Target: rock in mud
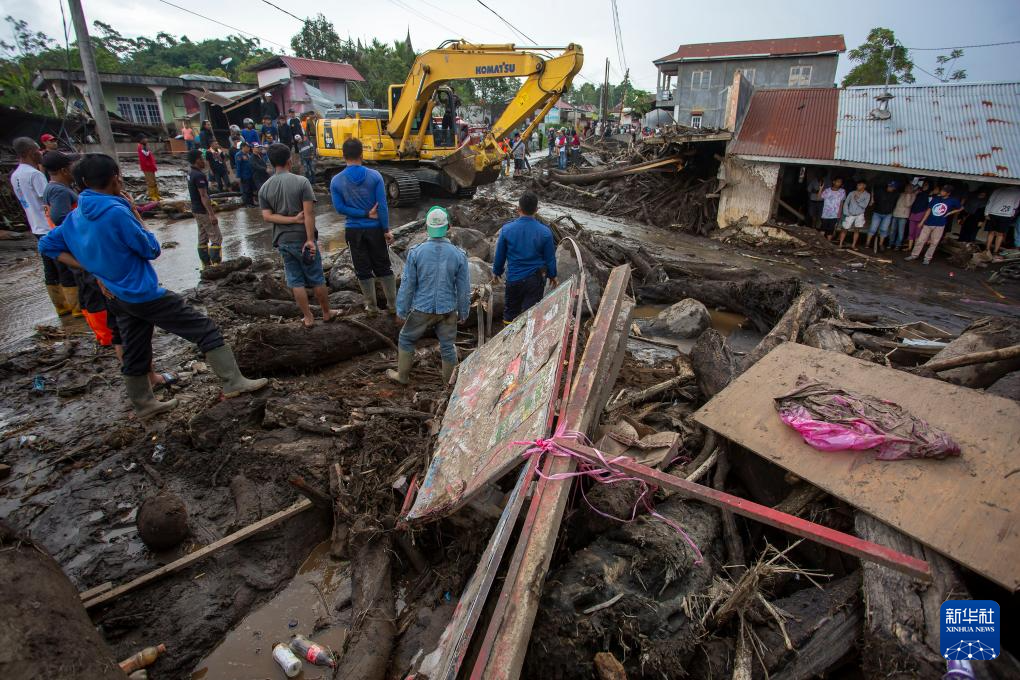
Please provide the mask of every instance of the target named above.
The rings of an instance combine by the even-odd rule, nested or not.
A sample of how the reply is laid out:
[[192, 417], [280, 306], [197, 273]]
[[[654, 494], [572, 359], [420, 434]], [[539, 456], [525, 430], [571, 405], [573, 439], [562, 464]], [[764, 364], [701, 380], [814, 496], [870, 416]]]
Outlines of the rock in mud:
[[699, 301], [692, 298], [686, 298], [669, 307], [658, 314], [651, 324], [652, 328], [680, 338], [696, 338], [710, 326], [711, 318], [707, 308]]
[[180, 544], [188, 535], [188, 512], [183, 502], [176, 494], [162, 493], [144, 500], [139, 508], [136, 523], [141, 540], [151, 549], [155, 551], [167, 550]]
[[[1004, 317], [987, 317], [975, 321], [959, 336], [937, 354], [931, 361], [939, 361], [967, 354], [999, 349], [1020, 344], [1020, 320]], [[1020, 357], [1010, 359], [978, 364], [951, 369], [937, 374], [940, 378], [949, 382], [973, 388], [986, 388], [1010, 372], [1020, 370]]]

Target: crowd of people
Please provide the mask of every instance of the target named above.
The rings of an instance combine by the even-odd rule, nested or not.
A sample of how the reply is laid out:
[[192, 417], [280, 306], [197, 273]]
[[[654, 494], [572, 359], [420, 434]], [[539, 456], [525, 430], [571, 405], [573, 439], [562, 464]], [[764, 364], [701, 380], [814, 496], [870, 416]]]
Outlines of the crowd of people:
[[865, 238], [863, 245], [876, 253], [886, 249], [907, 251], [906, 261], [921, 259], [924, 265], [930, 263], [943, 237], [959, 226], [958, 241], [975, 242], [981, 230], [985, 230], [985, 251], [990, 258], [997, 259], [1008, 234], [1016, 248], [1020, 245], [1020, 186], [1003, 185], [990, 191], [983, 186], [969, 192], [947, 183], [940, 185], [928, 178], [909, 181], [891, 180], [873, 189], [866, 180], [857, 180], [850, 192], [839, 176], [829, 180], [816, 176], [807, 183], [808, 215], [811, 226], [822, 231], [842, 249], [850, 236], [849, 248], [857, 250], [862, 234]]
[[[225, 398], [261, 389], [268, 381], [244, 377], [217, 324], [160, 283], [152, 263], [161, 253], [160, 245], [126, 191], [118, 161], [103, 154], [68, 155], [52, 149], [44, 154], [35, 140], [21, 137], [13, 142], [20, 163], [10, 179], [38, 243], [47, 289], [58, 315], [82, 315], [101, 346], [112, 346], [120, 363], [128, 402], [141, 420], [172, 410], [178, 401], [157, 399], [154, 390], [176, 382], [176, 375], [154, 371], [152, 336], [156, 327], [195, 343], [222, 384]], [[469, 315], [470, 284], [467, 255], [446, 237], [450, 222], [446, 209], [435, 205], [425, 216], [426, 240], [408, 251], [399, 291], [390, 260], [391, 237], [384, 179], [378, 171], [364, 166], [361, 141], [349, 138], [342, 147], [346, 168], [332, 178], [329, 189], [334, 210], [345, 216], [345, 235], [368, 315], [380, 313], [375, 283], [382, 285], [387, 311], [401, 322], [396, 369], [387, 374], [401, 385], [409, 383], [416, 342], [427, 332], [434, 332], [440, 343], [443, 379], [449, 381], [457, 364], [456, 331]], [[301, 158], [303, 134], [288, 144], [274, 140], [264, 153], [273, 170], [258, 187], [257, 200], [264, 221], [272, 226], [272, 241], [281, 258], [284, 275], [308, 329], [316, 324], [307, 292], [311, 290], [325, 322], [333, 321], [315, 223], [315, 195], [309, 177], [293, 173], [295, 155]], [[552, 230], [535, 218], [539, 200], [533, 192], [524, 192], [518, 203], [519, 217], [504, 226], [498, 238], [492, 271], [493, 284], [505, 280], [504, 324], [508, 324], [542, 299], [547, 283], [558, 285]], [[205, 267], [221, 262], [222, 238], [209, 188], [217, 176], [223, 152], [216, 141], [199, 135], [201, 145], [189, 151], [188, 189], [199, 233], [199, 255]], [[138, 143], [139, 162], [145, 173], [155, 173], [155, 160], [145, 138]], [[247, 162], [263, 148], [242, 140], [236, 155], [237, 165]]]

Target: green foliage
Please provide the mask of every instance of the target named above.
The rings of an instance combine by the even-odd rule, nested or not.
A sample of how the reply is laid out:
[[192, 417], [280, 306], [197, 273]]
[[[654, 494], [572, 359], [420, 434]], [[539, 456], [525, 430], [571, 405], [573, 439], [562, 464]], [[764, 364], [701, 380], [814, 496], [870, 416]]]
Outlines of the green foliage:
[[938, 66], [934, 71], [935, 76], [942, 82], [946, 82], [961, 81], [966, 79], [967, 74], [965, 69], [954, 69], [955, 63], [965, 55], [963, 49], [954, 49], [947, 55], [937, 55], [936, 60]]
[[334, 26], [321, 12], [311, 19], [307, 19], [299, 32], [291, 38], [291, 46], [296, 56], [327, 61], [338, 62], [345, 61], [345, 45], [337, 33]]
[[878, 27], [871, 30], [865, 42], [857, 48], [851, 49], [848, 53], [849, 60], [856, 65], [852, 68], [842, 82], [842, 86], [869, 85], [885, 84], [890, 65], [890, 56], [892, 56], [891, 73], [889, 79], [889, 83], [914, 83], [913, 71], [914, 64], [910, 59], [905, 48], [897, 43], [894, 33], [891, 29]]
[[[256, 75], [247, 71], [247, 67], [271, 56], [272, 52], [261, 47], [258, 40], [237, 35], [193, 42], [186, 36], [176, 37], [161, 31], [153, 37], [128, 38], [107, 23], [95, 21], [91, 37], [98, 67], [101, 72], [173, 76], [189, 73], [224, 76], [239, 82], [255, 83]], [[6, 20], [15, 39], [11, 44], [0, 40], [0, 85], [4, 90], [0, 104], [18, 107], [39, 113], [52, 115], [52, 109], [32, 86], [34, 75], [39, 69], [82, 69], [77, 43], [59, 44], [44, 33], [31, 31], [26, 21], [8, 16]], [[226, 66], [221, 62], [227, 58], [231, 59]]]

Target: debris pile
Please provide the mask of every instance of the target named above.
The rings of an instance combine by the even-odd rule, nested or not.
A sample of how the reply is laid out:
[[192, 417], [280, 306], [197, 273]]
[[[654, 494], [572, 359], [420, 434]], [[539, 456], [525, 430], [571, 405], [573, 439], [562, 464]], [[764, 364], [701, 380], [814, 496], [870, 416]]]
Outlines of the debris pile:
[[655, 226], [705, 235], [715, 228], [718, 205], [717, 181], [711, 153], [692, 144], [692, 136], [684, 131], [669, 131], [658, 137], [639, 139], [636, 143], [624, 147], [601, 145], [584, 154], [589, 163], [596, 162], [592, 168], [572, 169], [566, 172], [552, 169], [530, 180], [530, 185], [542, 198], [566, 205], [578, 207], [600, 215], [630, 219]]
[[[29, 403], [12, 413], [2, 452], [13, 476], [2, 482], [12, 524], [51, 538], [47, 546], [79, 589], [96, 629], [80, 611], [66, 614], [90, 659], [72, 659], [83, 672], [97, 659], [124, 659], [161, 641], [168, 649], [148, 667], [152, 678], [186, 678], [229, 630], [285, 584], [316, 543], [349, 567], [350, 589], [324, 603], [320, 618], [295, 621], [293, 633], [311, 638], [343, 629], [342, 644], [333, 646], [336, 676], [367, 679], [458, 676], [563, 678], [814, 677], [836, 673], [937, 677], [944, 671], [935, 616], [918, 616], [974, 585], [1004, 597], [1018, 586], [1013, 535], [995, 538], [979, 531], [952, 544], [935, 535], [942, 525], [924, 518], [922, 475], [946, 489], [939, 521], [958, 515], [998, 531], [991, 513], [1016, 511], [1000, 444], [1014, 434], [1020, 405], [971, 388], [991, 386], [1020, 370], [1020, 324], [1006, 318], [980, 319], [959, 335], [920, 322], [903, 324], [848, 315], [831, 291], [795, 277], [773, 277], [756, 268], [675, 259], [636, 242], [595, 233], [568, 215], [554, 220], [562, 287], [493, 338], [502, 292], [487, 280], [498, 228], [516, 214], [511, 204], [481, 197], [453, 208], [450, 238], [470, 252], [476, 272], [473, 318], [458, 337], [464, 360], [454, 388], [442, 384], [434, 345], [419, 349], [411, 389], [385, 381], [399, 327], [390, 314], [364, 315], [344, 258], [329, 261], [330, 300], [344, 315], [306, 330], [274, 260], [240, 258], [207, 269], [188, 299], [206, 308], [228, 334], [244, 373], [274, 378], [262, 393], [223, 401], [194, 349], [158, 336], [158, 369], [177, 371], [180, 406], [167, 420], [144, 428], [111, 409], [119, 389], [112, 353], [94, 352], [83, 339], [56, 332], [0, 362], [4, 398]], [[959, 457], [874, 461], [875, 451], [812, 451], [776, 414], [773, 398], [793, 391], [799, 372], [843, 391], [887, 399], [953, 437]], [[715, 180], [696, 177], [697, 156], [667, 134], [659, 145], [645, 144], [591, 172], [610, 172], [664, 159], [682, 172], [637, 172], [578, 184], [552, 173], [535, 186], [571, 205], [696, 231], [713, 221], [704, 200]], [[694, 342], [689, 354], [664, 341], [669, 359], [650, 365], [635, 358], [633, 312], [638, 303], [676, 306], [653, 330]], [[711, 318], [719, 308], [742, 315], [757, 342], [745, 352], [737, 352]], [[147, 542], [179, 551], [157, 559], [135, 540], [135, 524], [150, 526], [153, 505], [172, 508], [172, 522]], [[39, 550], [2, 550], [6, 575], [39, 568]], [[394, 229], [396, 258], [422, 238], [420, 221]], [[26, 583], [14, 584], [7, 605], [37, 596]], [[251, 655], [269, 657], [276, 640], [253, 639]], [[979, 492], [989, 504], [954, 502]], [[993, 664], [1010, 678], [1007, 654]], [[684, 181], [690, 198], [672, 200]], [[73, 435], [56, 423], [80, 422]], [[697, 205], [702, 223], [684, 212]], [[904, 497], [906, 511], [888, 499]]]

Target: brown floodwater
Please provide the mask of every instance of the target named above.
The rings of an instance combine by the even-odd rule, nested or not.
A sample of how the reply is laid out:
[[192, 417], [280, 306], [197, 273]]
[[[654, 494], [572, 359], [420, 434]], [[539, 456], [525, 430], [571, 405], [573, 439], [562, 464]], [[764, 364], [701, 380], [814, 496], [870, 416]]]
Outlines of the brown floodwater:
[[[208, 656], [199, 663], [191, 676], [192, 680], [255, 680], [265, 678], [285, 678], [284, 672], [272, 657], [272, 648], [278, 642], [287, 642], [297, 633], [335, 651], [342, 649], [348, 628], [337, 623], [317, 633], [312, 633], [316, 621], [324, 617], [336, 623], [338, 616], [334, 607], [341, 591], [350, 587], [350, 562], [333, 560], [329, 555], [330, 541], [325, 541], [317, 546], [299, 568], [293, 580], [273, 598], [247, 615]], [[305, 663], [303, 672], [295, 677], [307, 680], [332, 677], [331, 669]]]

